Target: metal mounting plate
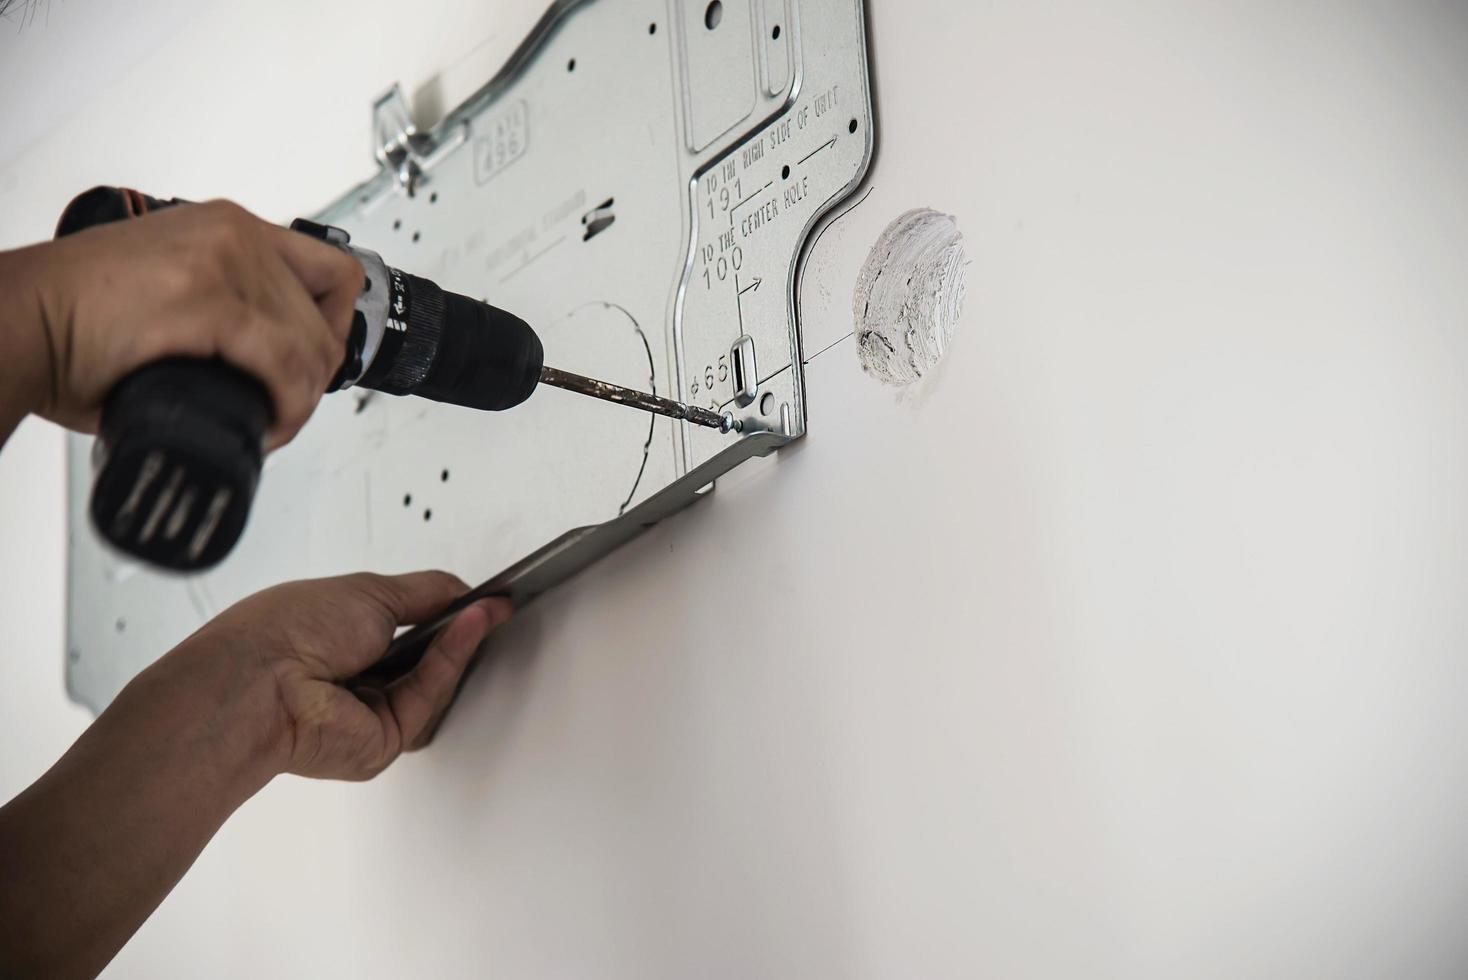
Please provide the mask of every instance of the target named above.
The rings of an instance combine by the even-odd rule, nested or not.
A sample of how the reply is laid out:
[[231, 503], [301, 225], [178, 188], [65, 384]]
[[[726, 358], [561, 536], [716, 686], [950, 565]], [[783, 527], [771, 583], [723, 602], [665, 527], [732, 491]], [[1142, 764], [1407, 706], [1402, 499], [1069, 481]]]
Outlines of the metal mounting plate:
[[430, 132], [417, 132], [396, 89], [375, 105], [373, 149], [381, 170], [317, 215], [400, 267], [517, 312], [541, 332], [548, 364], [735, 413], [744, 431], [722, 434], [543, 387], [523, 406], [499, 417], [418, 400], [355, 392], [327, 398], [299, 438], [268, 460], [250, 526], [235, 554], [211, 572], [184, 579], [137, 567], [106, 551], [86, 525], [90, 440], [74, 436], [69, 447], [68, 689], [73, 698], [99, 711], [136, 672], [234, 600], [278, 581], [368, 568], [385, 571], [439, 566], [527, 601], [694, 499], [721, 473], [804, 434], [806, 418], [795, 288], [803, 248], [818, 220], [858, 185], [871, 159], [873, 131], [862, 0], [566, 0], [552, 7], [498, 75]]

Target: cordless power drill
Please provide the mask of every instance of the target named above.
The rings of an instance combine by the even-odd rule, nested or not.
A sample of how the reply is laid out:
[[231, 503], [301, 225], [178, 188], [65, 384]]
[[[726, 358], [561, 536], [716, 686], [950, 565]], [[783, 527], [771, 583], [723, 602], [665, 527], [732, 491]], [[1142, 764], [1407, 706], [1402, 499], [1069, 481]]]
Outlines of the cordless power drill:
[[[94, 456], [95, 475], [89, 510], [94, 527], [113, 547], [166, 569], [192, 571], [212, 567], [230, 552], [243, 531], [260, 477], [265, 438], [274, 418], [272, 399], [259, 379], [219, 358], [172, 357], [141, 367], [119, 381], [104, 401]], [[729, 432], [739, 427], [730, 416], [545, 367], [540, 337], [519, 317], [387, 265], [377, 253], [352, 244], [344, 230], [298, 218], [290, 227], [351, 253], [367, 273], [355, 307], [343, 361], [327, 390], [333, 391], [355, 386], [491, 411], [505, 410], [524, 402], [541, 382]], [[97, 225], [189, 202], [157, 199], [130, 189], [99, 186], [76, 197], [63, 212], [55, 232], [58, 238]]]

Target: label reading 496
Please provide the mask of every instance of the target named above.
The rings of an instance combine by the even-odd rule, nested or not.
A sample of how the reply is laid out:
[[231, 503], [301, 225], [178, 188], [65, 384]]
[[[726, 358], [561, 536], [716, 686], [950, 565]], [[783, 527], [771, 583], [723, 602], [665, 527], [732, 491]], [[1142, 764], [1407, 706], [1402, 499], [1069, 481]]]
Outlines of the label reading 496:
[[475, 177], [478, 184], [485, 184], [525, 153], [528, 145], [528, 107], [522, 99], [508, 107], [505, 111], [488, 122], [474, 140]]

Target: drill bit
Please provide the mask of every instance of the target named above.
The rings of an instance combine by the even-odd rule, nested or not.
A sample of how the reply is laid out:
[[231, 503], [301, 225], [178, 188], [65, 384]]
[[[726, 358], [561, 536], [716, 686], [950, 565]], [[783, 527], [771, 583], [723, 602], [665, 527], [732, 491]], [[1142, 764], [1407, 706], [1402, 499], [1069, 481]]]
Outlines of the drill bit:
[[729, 412], [721, 414], [708, 409], [690, 405], [652, 394], [630, 389], [545, 366], [541, 369], [540, 381], [558, 388], [629, 406], [675, 419], [684, 420], [725, 432], [741, 430], [742, 426]]

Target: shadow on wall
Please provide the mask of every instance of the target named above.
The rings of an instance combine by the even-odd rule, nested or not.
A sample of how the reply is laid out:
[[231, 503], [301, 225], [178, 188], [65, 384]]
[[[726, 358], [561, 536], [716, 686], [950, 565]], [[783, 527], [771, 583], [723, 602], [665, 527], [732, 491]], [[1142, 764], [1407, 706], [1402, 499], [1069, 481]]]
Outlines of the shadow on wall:
[[474, 756], [474, 771], [492, 774], [502, 753], [512, 744], [517, 719], [528, 702], [541, 654], [542, 620], [538, 604], [515, 614], [511, 621], [487, 639], [467, 670], [440, 731], [450, 731], [471, 723], [476, 730], [469, 743]]
[[[819, 694], [830, 678], [806, 652], [816, 646], [804, 627], [789, 642], [745, 644], [736, 635], [697, 638], [693, 626], [728, 599], [710, 590], [690, 590], [673, 601], [649, 603], [648, 590], [653, 579], [705, 564], [740, 516], [696, 507], [673, 517], [521, 613], [493, 637], [433, 747], [406, 766], [392, 792], [384, 872], [422, 876], [460, 897], [436, 907], [436, 927], [463, 932], [475, 949], [518, 948], [550, 975], [698, 975], [710, 948], [718, 948], [731, 976], [799, 975], [792, 962], [823, 962], [841, 976], [857, 911], [850, 906], [844, 819], [836, 807], [833, 732]], [[566, 948], [565, 924], [575, 923], [575, 943]], [[576, 969], [593, 959], [599, 970]], [[642, 571], [661, 563], [658, 577]]]

